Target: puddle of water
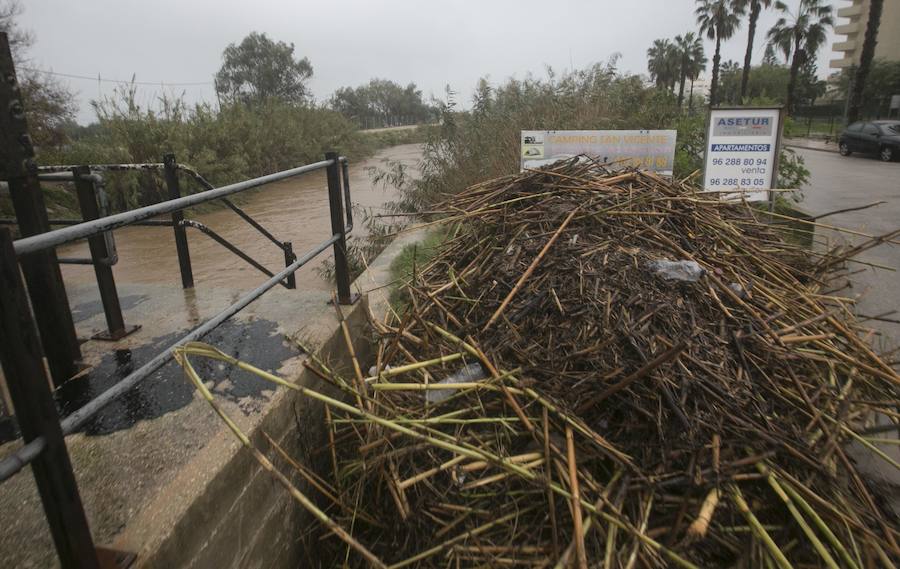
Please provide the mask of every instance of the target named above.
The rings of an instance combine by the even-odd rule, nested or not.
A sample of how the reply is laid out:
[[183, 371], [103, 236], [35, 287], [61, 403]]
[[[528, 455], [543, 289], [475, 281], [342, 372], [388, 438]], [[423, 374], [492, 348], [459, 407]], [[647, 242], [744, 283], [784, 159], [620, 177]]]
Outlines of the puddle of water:
[[[103, 306], [100, 299], [80, 303], [71, 307], [71, 311], [73, 318], [76, 323], [103, 314]], [[127, 311], [136, 307], [148, 299], [147, 295], [127, 295], [118, 297], [122, 311]]]
[[[131, 427], [139, 421], [156, 418], [186, 406], [192, 401], [195, 388], [185, 377], [180, 366], [173, 360], [102, 410], [79, 431], [89, 435], [104, 435]], [[100, 394], [108, 389], [184, 335], [187, 331], [181, 330], [154, 339], [131, 349], [119, 349], [104, 355], [100, 362], [87, 373], [62, 385], [53, 393], [61, 417], [66, 417]], [[276, 323], [264, 320], [256, 319], [247, 321], [226, 321], [207, 336], [206, 340], [232, 356], [252, 361], [257, 367], [276, 373], [285, 361], [300, 354], [297, 350], [286, 345]], [[215, 395], [237, 404], [246, 415], [260, 410], [274, 388], [272, 384], [248, 372], [232, 368], [214, 360], [198, 359], [194, 364], [201, 377], [213, 383], [212, 390]], [[14, 420], [7, 418], [0, 425], [0, 444], [19, 438], [19, 432]]]

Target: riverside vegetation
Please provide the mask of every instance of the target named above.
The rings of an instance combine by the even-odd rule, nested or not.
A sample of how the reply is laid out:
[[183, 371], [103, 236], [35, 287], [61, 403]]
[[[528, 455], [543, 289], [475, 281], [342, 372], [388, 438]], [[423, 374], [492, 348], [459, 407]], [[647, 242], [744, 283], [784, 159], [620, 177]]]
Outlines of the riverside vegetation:
[[[618, 72], [616, 56], [608, 61], [585, 69], [559, 75], [549, 69], [546, 78], [512, 79], [495, 87], [482, 78], [475, 90], [471, 111], [458, 110], [455, 93], [448, 92], [447, 100], [439, 105], [441, 124], [426, 133], [420, 177], [414, 177], [400, 164], [390, 163], [377, 176], [399, 188], [399, 198], [391, 205], [396, 213], [418, 212], [426, 215], [434, 203], [447, 195], [453, 195], [482, 180], [515, 173], [519, 170], [520, 131], [549, 129], [674, 129], [678, 132], [673, 177], [695, 179], [701, 171], [705, 138], [705, 109], [690, 111], [680, 108], [676, 94], [647, 86], [641, 76]], [[781, 149], [778, 187], [798, 190], [792, 197], [796, 202], [801, 199], [800, 191], [810, 179], [802, 157], [787, 149]], [[769, 104], [770, 100], [759, 98], [751, 102], [757, 105]]]
[[[326, 151], [333, 150], [358, 159], [369, 155], [379, 148], [422, 140], [418, 129], [366, 133], [336, 111], [313, 105], [299, 105], [272, 98], [250, 105], [240, 103], [226, 104], [217, 109], [208, 104], [189, 105], [181, 98], [162, 97], [156, 110], [140, 105], [133, 87], [118, 89], [116, 96], [94, 103], [98, 121], [89, 127], [78, 129], [68, 144], [43, 149], [39, 156], [40, 164], [78, 164], [160, 162], [164, 152], [174, 152], [179, 162], [189, 164], [213, 184], [222, 185], [320, 160]], [[108, 177], [107, 188], [113, 209], [119, 211], [161, 201], [167, 197], [164, 181], [153, 173], [126, 173]], [[50, 206], [66, 207], [58, 202]]]
[[[181, 98], [161, 97], [158, 110], [139, 105], [134, 88], [121, 88], [116, 96], [95, 103], [98, 122], [75, 130], [66, 144], [56, 147], [48, 146], [39, 150], [39, 164], [86, 164], [160, 162], [164, 153], [173, 151], [179, 161], [190, 165], [212, 183], [218, 186], [321, 160], [326, 151], [334, 150], [358, 160], [372, 154], [380, 148], [423, 141], [423, 129], [410, 129], [367, 133], [361, 130], [339, 113], [323, 107], [297, 105], [271, 99], [253, 106], [236, 103], [223, 106], [217, 110], [208, 104], [189, 105]], [[126, 172], [108, 176], [106, 187], [113, 211], [122, 211], [168, 199], [163, 178], [151, 172]], [[69, 191], [50, 185], [44, 185], [45, 197], [51, 217], [78, 217], [77, 202]], [[12, 209], [7, 196], [0, 198], [0, 215], [12, 217]], [[201, 190], [187, 181], [185, 190], [189, 192]]]

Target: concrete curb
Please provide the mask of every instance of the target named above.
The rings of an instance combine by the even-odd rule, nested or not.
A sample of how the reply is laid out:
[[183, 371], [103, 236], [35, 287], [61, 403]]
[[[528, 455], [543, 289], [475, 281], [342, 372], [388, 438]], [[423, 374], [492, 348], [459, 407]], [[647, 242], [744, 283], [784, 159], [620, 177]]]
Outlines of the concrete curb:
[[835, 154], [839, 154], [839, 151], [837, 149], [823, 148], [799, 144], [795, 144], [790, 142], [785, 142], [783, 146], [797, 149], [810, 150], [831, 153]]

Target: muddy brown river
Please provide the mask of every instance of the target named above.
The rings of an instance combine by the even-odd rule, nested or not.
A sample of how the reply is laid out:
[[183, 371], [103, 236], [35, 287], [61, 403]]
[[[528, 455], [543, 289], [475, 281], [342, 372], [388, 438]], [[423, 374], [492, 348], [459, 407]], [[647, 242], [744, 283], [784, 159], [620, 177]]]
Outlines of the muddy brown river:
[[[295, 255], [300, 256], [330, 236], [330, 219], [325, 171], [321, 170], [292, 179], [266, 185], [240, 194], [239, 206], [280, 240], [292, 242]], [[169, 227], [132, 226], [114, 231], [119, 260], [113, 269], [117, 283], [164, 284], [181, 285], [173, 232]], [[187, 228], [195, 286], [198, 292], [213, 287], [243, 289], [258, 285], [266, 279], [265, 275], [196, 229]], [[419, 143], [382, 149], [369, 159], [350, 163], [350, 186], [355, 226], [351, 236], [365, 236], [360, 209], [373, 209], [377, 214], [395, 195], [397, 190], [374, 185], [367, 171], [369, 167], [386, 168], [385, 160], [398, 161], [415, 168], [423, 149]], [[211, 212], [197, 213], [187, 210], [184, 216], [201, 222], [275, 273], [284, 267], [283, 252], [228, 208], [221, 208]], [[326, 251], [296, 273], [298, 289], [326, 290], [331, 286], [314, 271], [331, 253]], [[66, 283], [95, 282], [93, 268], [88, 265], [62, 265]], [[59, 257], [89, 257], [86, 242], [58, 248]]]

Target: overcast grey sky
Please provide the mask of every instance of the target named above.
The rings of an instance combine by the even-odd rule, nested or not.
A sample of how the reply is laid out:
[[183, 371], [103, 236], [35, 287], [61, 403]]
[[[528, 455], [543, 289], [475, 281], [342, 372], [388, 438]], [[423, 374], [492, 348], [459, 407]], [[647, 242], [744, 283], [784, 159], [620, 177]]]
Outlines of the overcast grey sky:
[[[559, 70], [583, 67], [608, 58], [614, 51], [622, 54], [620, 69], [646, 74], [646, 51], [653, 39], [673, 36], [695, 29], [694, 0], [447, 0], [439, 3], [432, 0], [343, 0], [339, 2], [307, 2], [296, 0], [254, 0], [248, 3], [231, 0], [25, 0], [22, 26], [34, 32], [37, 41], [30, 54], [35, 66], [61, 73], [116, 79], [135, 79], [156, 84], [138, 87], [140, 100], [151, 103], [163, 89], [159, 84], [209, 82], [205, 85], [166, 87], [192, 101], [215, 101], [212, 76], [220, 66], [222, 49], [254, 30], [267, 33], [271, 38], [295, 44], [297, 55], [309, 57], [315, 69], [311, 87], [317, 99], [325, 99], [338, 87], [363, 83], [376, 76], [403, 83], [414, 82], [426, 93], [441, 96], [447, 84], [460, 94], [459, 101], [466, 106], [478, 77], [487, 76], [494, 83], [528, 74], [543, 75], [547, 64]], [[92, 80], [63, 79], [80, 97], [79, 123], [93, 120], [88, 101], [111, 92], [113, 85]], [[723, 60], [742, 61], [746, 38], [746, 25], [723, 48]], [[761, 17], [753, 61], [762, 59], [765, 33], [778, 17], [771, 11]], [[830, 57], [830, 40], [818, 55], [819, 72], [825, 76]], [[708, 58], [712, 59], [713, 42], [707, 41]]]

